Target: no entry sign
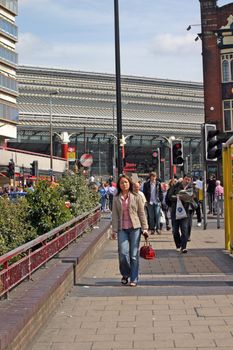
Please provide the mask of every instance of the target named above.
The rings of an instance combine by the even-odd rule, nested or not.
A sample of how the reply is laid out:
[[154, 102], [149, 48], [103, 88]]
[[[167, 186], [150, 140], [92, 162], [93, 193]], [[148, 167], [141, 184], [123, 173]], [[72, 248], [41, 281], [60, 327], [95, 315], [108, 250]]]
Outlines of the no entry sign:
[[83, 154], [80, 159], [80, 162], [83, 167], [90, 167], [93, 163], [93, 158], [91, 154]]

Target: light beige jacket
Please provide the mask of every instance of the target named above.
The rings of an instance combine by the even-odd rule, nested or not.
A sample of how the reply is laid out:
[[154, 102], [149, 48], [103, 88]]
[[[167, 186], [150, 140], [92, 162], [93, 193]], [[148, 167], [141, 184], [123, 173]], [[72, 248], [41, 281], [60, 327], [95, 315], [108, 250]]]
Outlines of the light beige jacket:
[[[143, 230], [148, 230], [147, 218], [146, 217], [144, 209], [144, 205], [140, 195], [135, 193], [134, 194], [130, 192], [129, 195], [129, 213], [132, 224], [134, 229], [139, 228]], [[116, 195], [113, 200], [112, 221], [112, 228], [113, 232], [118, 232], [121, 228], [122, 230], [122, 206], [121, 193], [120, 195]]]

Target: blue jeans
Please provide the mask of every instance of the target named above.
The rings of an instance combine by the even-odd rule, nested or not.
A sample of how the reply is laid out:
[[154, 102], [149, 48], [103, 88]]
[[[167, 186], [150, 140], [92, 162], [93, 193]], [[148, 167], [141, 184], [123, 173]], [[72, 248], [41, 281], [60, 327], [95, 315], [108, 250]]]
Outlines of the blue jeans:
[[125, 277], [130, 277], [131, 282], [138, 282], [139, 262], [139, 248], [141, 232], [140, 228], [135, 229], [131, 228], [129, 229], [123, 229], [118, 231], [118, 245], [119, 263], [119, 267], [121, 275]]
[[186, 249], [188, 239], [189, 231], [188, 233], [189, 227], [189, 217], [177, 220], [175, 217], [175, 212], [172, 212], [171, 214], [172, 226], [172, 231], [176, 247], [177, 248]]
[[149, 202], [147, 206], [148, 212], [148, 221], [149, 229], [152, 230], [159, 230], [160, 228], [160, 204], [149, 204]]
[[106, 197], [105, 196], [101, 196], [101, 210], [104, 211], [106, 210]]

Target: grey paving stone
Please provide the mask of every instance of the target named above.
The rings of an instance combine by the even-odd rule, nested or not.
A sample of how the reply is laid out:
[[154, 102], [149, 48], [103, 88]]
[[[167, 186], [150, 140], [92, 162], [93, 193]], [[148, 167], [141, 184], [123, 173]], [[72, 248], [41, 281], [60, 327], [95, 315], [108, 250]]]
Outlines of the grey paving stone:
[[[120, 285], [120, 275], [118, 270], [117, 247], [116, 241], [109, 241], [87, 270], [79, 279], [64, 302], [35, 339], [33, 350], [88, 350], [103, 349], [114, 350], [145, 349], [164, 350], [168, 349], [181, 350], [188, 350], [211, 349], [224, 350], [233, 348], [233, 260], [224, 251], [224, 233], [223, 229], [217, 230], [212, 224], [205, 231], [193, 227], [192, 239], [188, 247], [188, 254], [184, 256], [175, 251], [171, 233], [166, 232], [159, 236], [153, 236], [152, 243], [156, 250], [157, 259], [153, 261], [140, 260], [140, 280], [137, 288], [124, 287]], [[39, 343], [39, 339], [48, 339], [49, 333], [51, 338], [47, 343]], [[54, 338], [58, 333], [56, 344]], [[46, 347], [40, 349], [39, 344]]]

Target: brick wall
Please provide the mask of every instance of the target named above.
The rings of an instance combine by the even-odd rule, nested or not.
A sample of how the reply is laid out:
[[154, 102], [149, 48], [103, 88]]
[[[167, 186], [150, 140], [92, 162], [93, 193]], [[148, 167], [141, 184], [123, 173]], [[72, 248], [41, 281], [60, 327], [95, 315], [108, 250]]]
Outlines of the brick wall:
[[214, 32], [227, 24], [227, 19], [231, 13], [233, 15], [233, 3], [218, 8], [216, 0], [200, 0], [201, 10], [202, 41], [203, 71], [204, 95], [205, 123], [215, 123], [220, 130], [223, 131], [223, 121], [222, 98], [221, 68], [220, 54], [220, 50], [217, 45], [217, 38]]

